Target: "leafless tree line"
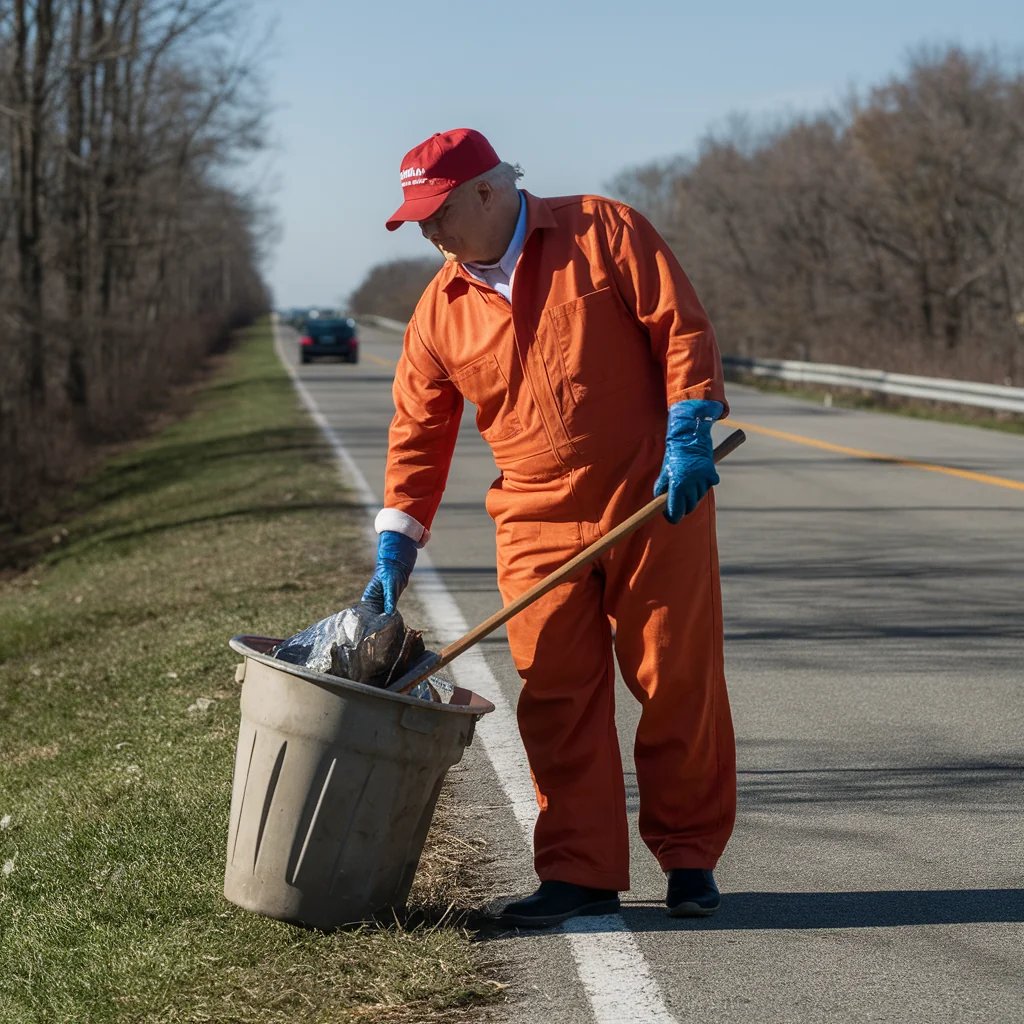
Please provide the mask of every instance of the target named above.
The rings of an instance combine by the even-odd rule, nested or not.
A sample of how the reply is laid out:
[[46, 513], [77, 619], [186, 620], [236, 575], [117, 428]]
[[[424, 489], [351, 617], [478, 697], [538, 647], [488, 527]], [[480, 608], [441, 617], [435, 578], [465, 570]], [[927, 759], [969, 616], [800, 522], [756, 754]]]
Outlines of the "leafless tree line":
[[[1001, 383], [1024, 384], [1024, 75], [1010, 71], [999, 57], [952, 48], [919, 52], [900, 75], [833, 110], [760, 131], [741, 117], [703, 140], [696, 155], [625, 170], [608, 189], [647, 214], [672, 245], [709, 310], [725, 353], [799, 359]], [[433, 261], [406, 260], [375, 266], [351, 298], [355, 311], [405, 318], [437, 265]]]
[[349, 306], [354, 314], [372, 314], [404, 321], [410, 318], [422, 293], [441, 265], [441, 257], [426, 257], [395, 260], [374, 266], [349, 298]]
[[254, 49], [239, 41], [247, 37], [245, 0], [0, 0], [0, 448], [0, 519], [18, 524], [48, 486], [75, 479], [89, 444], [129, 434], [175, 383], [188, 378], [231, 326], [246, 321], [269, 304], [259, 270], [262, 212], [230, 179], [240, 159], [263, 146], [265, 110]]
[[1024, 76], [1008, 70], [1000, 57], [953, 48], [916, 53], [904, 73], [833, 110], [757, 133], [740, 121], [704, 140], [697, 156], [627, 170], [612, 183], [616, 193], [648, 214], [671, 242], [710, 311], [724, 351], [742, 355], [812, 360], [1001, 383], [1024, 384]]

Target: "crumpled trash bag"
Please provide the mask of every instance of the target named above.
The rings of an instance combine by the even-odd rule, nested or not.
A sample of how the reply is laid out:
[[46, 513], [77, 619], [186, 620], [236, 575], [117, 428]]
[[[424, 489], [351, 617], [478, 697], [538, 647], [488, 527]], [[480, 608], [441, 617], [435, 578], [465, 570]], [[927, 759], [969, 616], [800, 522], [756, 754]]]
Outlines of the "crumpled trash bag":
[[[399, 677], [427, 656], [421, 633], [406, 627], [398, 610], [390, 614], [379, 613], [362, 602], [355, 606], [340, 610], [284, 640], [270, 651], [271, 656], [322, 674], [328, 674], [382, 688]], [[450, 702], [455, 687], [451, 678], [439, 672], [430, 676], [407, 693], [411, 696], [444, 703]]]

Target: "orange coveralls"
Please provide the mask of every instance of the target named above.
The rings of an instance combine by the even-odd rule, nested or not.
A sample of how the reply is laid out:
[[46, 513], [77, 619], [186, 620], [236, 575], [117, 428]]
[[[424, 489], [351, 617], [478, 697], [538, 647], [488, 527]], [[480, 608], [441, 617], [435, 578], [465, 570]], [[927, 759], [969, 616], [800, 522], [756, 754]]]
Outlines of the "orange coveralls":
[[[465, 397], [476, 406], [476, 423], [501, 472], [488, 491], [485, 506], [497, 525], [498, 584], [506, 605], [648, 501], [664, 454], [667, 405], [686, 398], [725, 400], [720, 356], [711, 325], [680, 265], [653, 227], [631, 208], [593, 195], [542, 200], [527, 193], [527, 234], [509, 302], [455, 264], [446, 264], [428, 286], [408, 327], [394, 385], [395, 414], [390, 428], [385, 506], [405, 512], [429, 530], [447, 480]], [[517, 714], [537, 793], [539, 812], [535, 833], [535, 866], [539, 878], [623, 891], [629, 888], [626, 795], [614, 720], [614, 653], [626, 684], [643, 707], [634, 745], [640, 834], [663, 868], [714, 867], [732, 831], [735, 814], [735, 748], [723, 668], [723, 637], [713, 492], [676, 526], [659, 516], [507, 623], [510, 650], [523, 683]]]

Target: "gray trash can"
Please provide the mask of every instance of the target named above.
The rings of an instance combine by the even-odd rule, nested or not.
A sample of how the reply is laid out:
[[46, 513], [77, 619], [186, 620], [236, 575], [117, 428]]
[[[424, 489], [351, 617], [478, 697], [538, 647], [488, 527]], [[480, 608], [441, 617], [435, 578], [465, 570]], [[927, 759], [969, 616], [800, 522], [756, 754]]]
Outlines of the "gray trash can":
[[268, 656], [277, 639], [243, 635], [232, 638], [230, 647], [245, 658], [242, 666], [241, 719], [233, 781], [224, 894], [231, 902], [267, 916], [326, 929], [367, 919], [389, 908], [402, 906], [408, 895], [444, 777], [471, 741], [477, 718], [493, 710], [493, 704], [467, 689], [457, 688], [451, 704], [432, 703], [307, 670]]

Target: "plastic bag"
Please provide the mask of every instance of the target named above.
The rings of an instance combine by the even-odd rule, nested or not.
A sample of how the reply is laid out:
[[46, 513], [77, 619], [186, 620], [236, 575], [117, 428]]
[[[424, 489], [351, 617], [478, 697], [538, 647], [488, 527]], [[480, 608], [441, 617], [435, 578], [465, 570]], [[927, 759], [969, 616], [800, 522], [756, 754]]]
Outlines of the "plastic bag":
[[[399, 611], [388, 614], [378, 613], [364, 603], [334, 613], [284, 640], [270, 651], [271, 656], [322, 674], [327, 674], [383, 688], [428, 656], [421, 633], [406, 627]], [[454, 692], [454, 683], [446, 673], [438, 672], [415, 686], [407, 695], [448, 704]]]

